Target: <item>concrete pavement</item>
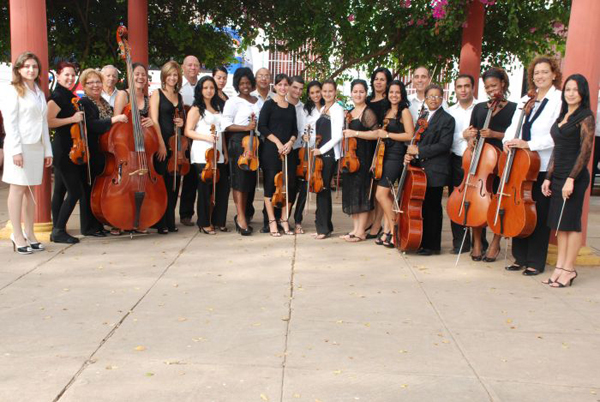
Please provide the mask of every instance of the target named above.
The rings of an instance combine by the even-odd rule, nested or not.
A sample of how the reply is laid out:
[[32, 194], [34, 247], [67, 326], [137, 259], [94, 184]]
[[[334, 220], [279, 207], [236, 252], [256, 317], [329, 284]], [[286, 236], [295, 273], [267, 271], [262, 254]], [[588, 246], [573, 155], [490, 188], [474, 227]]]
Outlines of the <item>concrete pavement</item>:
[[[181, 227], [178, 234], [85, 239], [71, 248], [49, 243], [48, 251], [28, 256], [16, 255], [7, 241], [0, 244], [0, 401], [202, 401], [248, 402], [281, 401], [333, 402], [460, 401], [600, 401], [600, 291], [600, 270], [596, 267], [581, 267], [573, 288], [551, 289], [540, 283], [541, 277], [530, 278], [503, 270], [503, 260], [491, 264], [472, 262], [465, 254], [456, 268], [450, 250], [450, 227], [445, 220], [443, 255], [428, 257], [406, 255], [366, 242], [349, 245], [336, 237], [316, 242], [308, 234], [278, 238], [257, 234], [246, 238], [230, 232], [207, 237], [193, 228]], [[600, 249], [600, 199], [593, 198], [588, 244]], [[337, 203], [333, 216], [337, 235], [347, 231], [352, 225]], [[2, 226], [7, 221], [5, 202], [0, 204]], [[6, 200], [6, 185], [1, 184], [0, 200]], [[305, 228], [312, 229], [312, 218], [307, 217]], [[76, 214], [69, 225], [77, 228]]]

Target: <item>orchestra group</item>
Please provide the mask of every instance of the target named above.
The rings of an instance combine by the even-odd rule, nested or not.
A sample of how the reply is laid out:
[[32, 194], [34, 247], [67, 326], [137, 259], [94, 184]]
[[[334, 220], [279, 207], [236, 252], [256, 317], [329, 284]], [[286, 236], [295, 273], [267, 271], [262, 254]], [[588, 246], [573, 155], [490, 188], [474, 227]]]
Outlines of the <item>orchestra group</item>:
[[[422, 65], [412, 72], [413, 95], [408, 96], [405, 85], [382, 66], [371, 73], [370, 82], [358, 78], [351, 82], [351, 110], [341, 106], [335, 80], [305, 82], [301, 76], [272, 75], [268, 69], [237, 68], [232, 77], [236, 96], [229, 97], [223, 92], [229, 74], [225, 67], [213, 68], [212, 75], [199, 78], [200, 64], [195, 56], [186, 56], [181, 65], [171, 60], [160, 69], [160, 87], [148, 96], [148, 67], [127, 58], [127, 77], [123, 77], [113, 65], [78, 72], [74, 64], [64, 61], [56, 65], [57, 83], [48, 101], [40, 88], [40, 61], [33, 53], [25, 52], [14, 62], [12, 83], [1, 91], [5, 133], [3, 181], [10, 184], [8, 206], [14, 250], [23, 255], [45, 249], [34, 233], [35, 201], [31, 186], [41, 185], [44, 167], [54, 166], [51, 242], [73, 244], [80, 240], [67, 232], [67, 222], [79, 201], [81, 235], [101, 237], [154, 228], [161, 235], [179, 231], [175, 220], [178, 200], [180, 224], [191, 226], [194, 213], [199, 231], [209, 235], [226, 232], [230, 191], [235, 205], [234, 229], [243, 236], [252, 236], [256, 190], [263, 189], [261, 232], [274, 237], [304, 234], [307, 213], [314, 213], [315, 239], [327, 239], [333, 234], [332, 193], [340, 192], [343, 212], [352, 217], [352, 231], [339, 237], [348, 243], [372, 239], [379, 245], [424, 255], [441, 254], [444, 187], [448, 187], [447, 213], [452, 226], [452, 255], [469, 252], [472, 261], [494, 262], [501, 252], [501, 237], [511, 237], [514, 263], [505, 269], [531, 276], [544, 272], [551, 230], [555, 230], [559, 256], [554, 272], [543, 282], [552, 287], [566, 287], [576, 278], [575, 259], [582, 243], [581, 209], [590, 179], [587, 167], [594, 141], [594, 118], [590, 108], [590, 90], [584, 76], [575, 73], [564, 80], [554, 58], [539, 56], [527, 67], [528, 94], [517, 103], [508, 101], [509, 79], [503, 68], [490, 68], [481, 75], [488, 102], [474, 103], [475, 78], [462, 74], [453, 82], [457, 104], [447, 106], [442, 86], [432, 82], [430, 70]], [[78, 78], [85, 94], [81, 99], [72, 92]], [[127, 90], [115, 88], [120, 78], [127, 78]]]

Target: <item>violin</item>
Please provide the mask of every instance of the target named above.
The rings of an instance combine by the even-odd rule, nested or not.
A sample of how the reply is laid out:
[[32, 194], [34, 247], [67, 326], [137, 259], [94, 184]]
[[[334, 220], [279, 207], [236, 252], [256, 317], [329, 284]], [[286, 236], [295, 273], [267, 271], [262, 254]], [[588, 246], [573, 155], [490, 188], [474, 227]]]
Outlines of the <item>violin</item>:
[[[245, 171], [255, 171], [259, 168], [258, 150], [259, 142], [255, 133], [255, 130], [251, 130], [249, 135], [247, 135], [243, 138], [242, 143], [244, 150], [242, 154], [238, 159], [238, 164], [239, 168]], [[255, 115], [253, 112], [249, 120], [255, 121]]]
[[[299, 149], [298, 154], [298, 164], [296, 170], [296, 177], [303, 177], [308, 181], [309, 171], [309, 154], [310, 152], [309, 141], [303, 141], [303, 146]], [[310, 135], [311, 126], [308, 124], [304, 131], [304, 135]]]
[[[273, 206], [279, 208], [289, 205], [288, 196], [288, 186], [287, 163], [287, 155], [281, 155], [282, 163], [282, 171], [278, 172], [275, 176], [274, 181], [275, 187], [275, 191], [271, 199]], [[285, 219], [288, 219], [287, 215]], [[287, 207], [286, 212], [287, 214]]]
[[[382, 176], [383, 169], [383, 165], [385, 150], [385, 142], [380, 138], [378, 138], [371, 166], [370, 171], [374, 180], [380, 180]], [[385, 118], [383, 122], [384, 123], [382, 128], [385, 132], [389, 123], [389, 119]]]
[[[360, 162], [356, 154], [357, 144], [357, 139], [353, 137], [351, 138], [345, 136], [344, 140], [343, 155], [344, 155], [341, 161], [341, 171], [344, 173], [353, 173], [359, 170], [360, 166]], [[349, 111], [346, 116], [346, 129], [348, 129], [353, 117]]]
[[[213, 146], [207, 149], [205, 153], [205, 157], [206, 163], [204, 168], [201, 173], [201, 180], [205, 183], [212, 182], [214, 187], [219, 180], [220, 176], [219, 170], [217, 168], [217, 164], [220, 154], [217, 148], [216, 128], [213, 123], [211, 126], [211, 134], [216, 137], [213, 137]], [[214, 188], [213, 189], [213, 196], [214, 194]]]
[[[136, 96], [130, 96], [129, 102], [124, 111], [128, 118], [128, 123], [115, 123], [108, 132], [100, 137], [99, 147], [106, 157], [106, 165], [102, 174], [96, 178], [91, 195], [92, 212], [102, 223], [130, 231], [143, 230], [153, 225], [161, 219], [167, 207], [167, 195], [163, 177], [157, 173], [154, 167], [154, 155], [158, 152], [159, 146], [158, 134], [153, 127], [143, 127]], [[127, 28], [121, 25], [117, 30], [117, 40], [122, 58], [126, 61], [129, 88], [134, 88], [134, 81], [130, 47], [127, 38]]]
[[[447, 204], [447, 213], [452, 221], [465, 227], [484, 227], [487, 223], [487, 213], [491, 202], [493, 182], [497, 172], [497, 163], [500, 152], [497, 148], [485, 142], [485, 138], [479, 136], [473, 149], [468, 148], [463, 155], [462, 166], [464, 172], [463, 181], [450, 195]], [[504, 100], [502, 94], [496, 94], [492, 99], [484, 122], [483, 129], [488, 129], [493, 114]]]
[[[487, 214], [487, 223], [493, 233], [505, 237], [528, 237], [536, 227], [537, 217], [535, 202], [532, 198], [532, 190], [533, 184], [537, 179], [540, 167], [540, 158], [537, 152], [521, 148], [511, 148], [508, 153], [504, 152], [500, 155], [499, 164], [499, 169], [502, 173], [498, 193], [493, 196]], [[530, 113], [535, 103], [536, 95], [534, 90], [528, 93], [529, 99], [522, 109], [519, 119], [517, 132], [515, 138], [521, 139], [521, 130], [524, 117]]]
[[318, 193], [322, 191], [324, 187], [324, 183], [322, 174], [323, 168], [323, 160], [321, 156], [314, 155], [314, 151], [322, 140], [322, 136], [317, 134], [311, 158], [309, 181], [309, 191], [314, 193]]
[[[423, 233], [422, 205], [424, 200], [427, 186], [427, 178], [423, 169], [404, 162], [403, 170], [399, 182], [397, 191], [393, 192], [393, 185], [391, 188], [394, 201], [394, 210], [397, 214], [393, 232], [395, 246], [402, 251], [415, 251], [420, 247]], [[423, 106], [415, 127], [415, 131], [410, 143], [410, 145], [417, 145], [420, 141], [423, 132], [427, 129], [428, 125], [427, 117], [429, 112]]]
[[[174, 178], [176, 179], [178, 172], [180, 176], [184, 176], [188, 174], [190, 169], [190, 162], [186, 155], [189, 148], [189, 140], [183, 136], [181, 127], [175, 126], [175, 132], [169, 139], [169, 147], [172, 153], [168, 161], [167, 170], [169, 173], [173, 174]], [[174, 112], [174, 120], [182, 117], [178, 108], [176, 108]], [[173, 185], [173, 190], [176, 190], [176, 181], [175, 179]]]
[[91, 186], [91, 174], [89, 160], [89, 146], [86, 123], [85, 122], [85, 113], [79, 104], [79, 98], [75, 97], [70, 100], [76, 112], [84, 112], [84, 120], [72, 125], [70, 131], [73, 144], [69, 153], [69, 156], [72, 162], [77, 165], [87, 164], [88, 182]]

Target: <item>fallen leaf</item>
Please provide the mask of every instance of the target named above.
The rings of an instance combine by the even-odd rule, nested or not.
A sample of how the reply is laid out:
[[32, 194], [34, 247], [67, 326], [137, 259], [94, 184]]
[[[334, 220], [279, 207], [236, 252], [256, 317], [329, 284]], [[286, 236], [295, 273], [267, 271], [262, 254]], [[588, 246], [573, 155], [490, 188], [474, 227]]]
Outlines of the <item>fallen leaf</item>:
[[138, 346], [134, 349], [137, 351], [145, 351], [146, 349], [146, 347], [144, 346]]
[[342, 370], [335, 370], [333, 373], [337, 375], [341, 374], [342, 372]]
[[267, 401], [269, 400], [267, 396], [266, 395], [261, 393], [260, 396], [260, 397], [262, 400]]
[[145, 376], [150, 377], [154, 376], [154, 373], [150, 372], [147, 372], [145, 375]]
[[292, 397], [297, 398], [301, 398], [301, 395], [297, 393], [296, 393], [292, 395], [294, 396]]
[[106, 370], [113, 370], [118, 368], [118, 366], [108, 365], [107, 367], [106, 365]]
[[179, 320], [177, 321], [182, 322], [187, 321], [187, 318], [183, 317], [181, 317], [177, 319]]
[[409, 386], [407, 384], [403, 384], [402, 383], [401, 388], [406, 388]]

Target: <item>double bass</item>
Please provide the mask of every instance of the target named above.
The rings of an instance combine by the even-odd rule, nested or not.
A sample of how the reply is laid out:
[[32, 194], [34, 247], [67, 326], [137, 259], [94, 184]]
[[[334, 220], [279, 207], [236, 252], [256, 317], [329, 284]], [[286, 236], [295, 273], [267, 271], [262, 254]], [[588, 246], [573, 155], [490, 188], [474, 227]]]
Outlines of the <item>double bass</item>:
[[[537, 178], [540, 167], [540, 158], [537, 152], [521, 148], [511, 148], [508, 153], [504, 152], [500, 155], [499, 169], [502, 173], [498, 193], [493, 196], [487, 215], [487, 223], [493, 233], [505, 237], [528, 237], [536, 227], [537, 217], [535, 202], [532, 198], [532, 187]], [[524, 117], [529, 114], [535, 102], [536, 96], [535, 90], [528, 93], [530, 98], [524, 106], [519, 119], [517, 132], [515, 138], [521, 139], [521, 130]]]
[[[449, 196], [447, 204], [447, 214], [453, 222], [466, 227], [484, 227], [487, 223], [487, 213], [491, 202], [493, 181], [496, 176], [498, 162], [500, 151], [495, 147], [487, 143], [483, 137], [479, 137], [473, 149], [468, 148], [463, 155], [462, 164], [464, 174], [462, 183]], [[492, 99], [482, 129], [487, 129], [493, 115], [503, 100], [503, 94], [496, 94]]]
[[[427, 187], [427, 178], [423, 169], [404, 162], [403, 170], [399, 182], [397, 192], [393, 193], [394, 203], [394, 210], [397, 214], [393, 233], [395, 246], [402, 251], [416, 251], [420, 246], [422, 240], [423, 230], [422, 207]], [[417, 145], [421, 138], [421, 136], [428, 126], [428, 118], [429, 111], [423, 108], [417, 122], [414, 135], [409, 145]]]
[[[105, 170], [95, 180], [91, 196], [92, 212], [102, 223], [130, 231], [143, 230], [153, 225], [161, 219], [167, 207], [167, 196], [163, 177], [156, 172], [154, 166], [154, 155], [159, 149], [158, 133], [151, 127], [143, 127], [136, 98], [132, 92], [124, 113], [129, 118], [127, 123], [114, 123], [109, 132], [101, 136], [99, 145], [106, 158]], [[122, 58], [126, 60], [128, 85], [133, 91], [134, 85], [131, 51], [127, 39], [127, 28], [120, 25], [116, 34]]]
[[[168, 173], [173, 174], [174, 179], [173, 182], [173, 191], [176, 191], [176, 181], [177, 175], [184, 176], [188, 174], [190, 169], [190, 162], [186, 154], [189, 148], [189, 142], [188, 138], [183, 136], [181, 127], [175, 126], [175, 130], [173, 135], [169, 139], [169, 147], [172, 153], [168, 161], [167, 169]], [[174, 119], [182, 118], [178, 108], [176, 108], [174, 112]]]
[[73, 144], [69, 153], [69, 157], [74, 164], [79, 165], [87, 164], [87, 170], [88, 184], [91, 185], [91, 173], [89, 159], [89, 144], [85, 119], [85, 113], [79, 104], [79, 98], [75, 97], [70, 100], [76, 112], [84, 112], [84, 120], [72, 125], [70, 131]]

